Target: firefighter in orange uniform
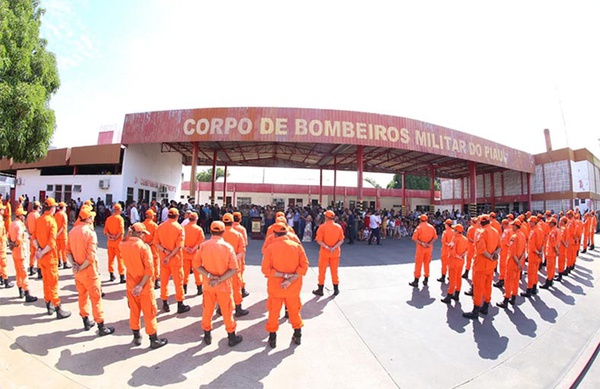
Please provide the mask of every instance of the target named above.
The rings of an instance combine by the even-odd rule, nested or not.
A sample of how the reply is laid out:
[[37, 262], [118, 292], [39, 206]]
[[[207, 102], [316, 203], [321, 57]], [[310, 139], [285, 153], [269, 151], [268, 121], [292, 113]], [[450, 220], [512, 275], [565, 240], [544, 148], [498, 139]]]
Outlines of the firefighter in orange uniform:
[[[4, 206], [3, 213], [4, 221], [4, 225], [6, 233], [8, 233], [10, 224], [11, 223], [12, 213], [12, 207], [10, 201], [10, 197], [7, 197], [5, 203], [3, 204]], [[0, 194], [0, 202], [2, 202], [3, 196], [4, 195]]]
[[156, 317], [157, 309], [152, 280], [154, 276], [153, 273], [152, 254], [148, 245], [144, 243], [141, 236], [149, 233], [143, 224], [138, 222], [131, 226], [126, 240], [119, 244], [127, 270], [127, 279], [126, 284], [128, 304], [130, 311], [130, 327], [133, 332], [133, 343], [138, 346], [141, 345], [141, 340], [140, 329], [141, 325], [140, 320], [141, 312], [144, 316], [144, 321], [145, 331], [150, 339], [150, 348], [155, 349], [162, 347], [169, 342], [166, 338], [159, 338], [157, 332], [157, 322]]
[[557, 221], [555, 218], [551, 218], [548, 223], [550, 228], [548, 234], [547, 243], [545, 249], [545, 255], [547, 271], [547, 277], [545, 283], [539, 288], [547, 289], [552, 286], [556, 270], [556, 260], [559, 254], [559, 247], [560, 243], [559, 238], [559, 231], [557, 227]]
[[8, 230], [5, 229], [5, 225], [3, 221], [5, 207], [0, 200], [0, 265], [0, 285], [6, 288], [10, 288], [14, 286], [14, 284], [8, 280], [8, 276], [6, 271], [7, 263], [7, 250]]
[[216, 304], [219, 303], [228, 337], [228, 344], [231, 348], [243, 340], [242, 336], [235, 333], [236, 323], [233, 314], [233, 292], [231, 279], [237, 272], [238, 262], [233, 247], [222, 238], [225, 228], [224, 222], [214, 220], [210, 225], [211, 239], [205, 241], [200, 247], [193, 261], [194, 268], [203, 275], [203, 306], [202, 327], [204, 331], [204, 342], [209, 346], [212, 342], [212, 317]]
[[159, 253], [161, 265], [161, 298], [163, 301], [163, 305], [162, 309], [166, 312], [170, 312], [168, 301], [169, 295], [168, 287], [169, 285], [169, 280], [172, 276], [175, 289], [175, 294], [178, 305], [177, 313], [184, 313], [190, 310], [189, 306], [184, 304], [183, 277], [183, 260], [182, 249], [184, 245], [184, 230], [178, 222], [179, 212], [177, 208], [169, 208], [167, 215], [168, 219], [159, 225], [156, 232], [154, 243]]
[[506, 269], [508, 257], [508, 253], [510, 238], [514, 232], [513, 232], [508, 219], [504, 219], [501, 224], [501, 229], [500, 248], [501, 246], [499, 261], [499, 280], [492, 286], [499, 288], [505, 287], [504, 286], [506, 275]]
[[530, 233], [527, 246], [528, 257], [527, 278], [527, 288], [526, 292], [522, 292], [520, 296], [529, 297], [534, 294], [537, 294], [537, 285], [539, 277], [538, 276], [539, 267], [542, 261], [543, 249], [543, 231], [539, 225], [538, 220], [536, 216], [531, 216], [528, 221], [530, 228]]
[[444, 223], [445, 227], [445, 231], [443, 232], [441, 240], [442, 244], [441, 249], [441, 277], [437, 281], [444, 283], [446, 278], [446, 275], [449, 269], [450, 262], [450, 258], [449, 256], [451, 247], [450, 246], [453, 241], [455, 236], [455, 232], [452, 228], [452, 223], [453, 223], [451, 219], [446, 219]]
[[521, 229], [522, 222], [518, 219], [510, 223], [513, 233], [510, 237], [508, 245], [508, 252], [507, 257], [504, 298], [503, 302], [495, 304], [501, 308], [507, 308], [509, 303], [514, 306], [519, 286], [520, 273], [522, 270], [522, 263], [525, 253], [525, 237]]
[[246, 228], [241, 225], [242, 216], [241, 212], [233, 212], [234, 221], [233, 228], [237, 231], [243, 236], [244, 242], [244, 252], [241, 261], [240, 275], [242, 288], [242, 297], [246, 298], [250, 294], [246, 291], [245, 284], [244, 276], [245, 268], [245, 259], [248, 243], [248, 238]]
[[197, 289], [196, 295], [202, 295], [202, 276], [193, 268], [192, 263], [194, 257], [200, 245], [205, 239], [204, 233], [201, 227], [197, 225], [198, 215], [195, 211], [189, 214], [189, 223], [184, 228], [184, 235], [185, 235], [183, 251], [184, 268], [183, 275], [183, 285], [184, 293], [187, 293], [187, 285], [191, 269], [193, 272]]
[[58, 295], [58, 261], [56, 249], [56, 241], [58, 229], [54, 217], [56, 210], [57, 204], [54, 198], [50, 197], [45, 200], [45, 209], [43, 214], [36, 222], [34, 241], [36, 249], [36, 258], [41, 269], [44, 289], [44, 299], [46, 303], [47, 312], [50, 316], [55, 311], [58, 320], [71, 316], [71, 312], [62, 309], [60, 299]]
[[591, 230], [590, 225], [591, 220], [589, 212], [585, 212], [583, 216], [582, 222], [583, 232], [583, 242], [582, 246], [583, 246], [581, 253], [586, 253], [589, 246], [590, 236], [590, 232]]
[[568, 222], [567, 224], [567, 228], [569, 232], [567, 235], [570, 238], [569, 243], [569, 248], [567, 251], [567, 261], [566, 274], [570, 274], [570, 271], [574, 270], [577, 254], [579, 248], [577, 236], [577, 226], [575, 222], [574, 211], [569, 209], [566, 214]]
[[592, 211], [591, 210], [590, 219], [590, 242], [589, 246], [588, 246], [590, 250], [594, 250], [595, 248], [595, 241], [594, 243], [597, 225], [597, 217], [596, 212]]
[[113, 204], [113, 214], [106, 219], [104, 229], [104, 233], [108, 239], [108, 270], [110, 274], [110, 283], [116, 279], [114, 273], [114, 261], [116, 257], [120, 278], [120, 283], [125, 283], [124, 263], [120, 251], [119, 246], [123, 238], [125, 232], [124, 221], [121, 215], [122, 209], [121, 205], [118, 203]]
[[494, 212], [492, 212], [489, 214], [492, 227], [500, 234], [502, 234], [502, 227], [500, 222], [498, 222], [496, 213]]
[[[77, 290], [80, 315], [84, 325], [84, 330], [87, 331], [97, 323], [99, 336], [105, 336], [114, 333], [114, 328], [105, 326], [104, 313], [102, 306], [101, 287], [100, 280], [98, 276], [97, 245], [97, 236], [93, 226], [93, 221], [96, 214], [92, 210], [91, 206], [82, 206], [78, 216], [81, 223], [70, 231], [68, 235], [68, 243], [66, 248], [67, 258], [71, 262]], [[89, 320], [90, 302], [95, 323]]]
[[472, 311], [463, 313], [464, 318], [477, 319], [479, 313], [483, 314], [487, 314], [491, 298], [492, 284], [494, 272], [499, 257], [500, 245], [500, 237], [498, 231], [491, 226], [489, 215], [482, 215], [478, 218], [482, 228], [477, 231], [475, 235], [475, 255], [473, 263], [473, 304], [474, 306]]
[[233, 295], [235, 307], [235, 316], [240, 317], [249, 314], [249, 311], [242, 308], [242, 284], [240, 274], [242, 263], [242, 258], [245, 252], [243, 236], [233, 228], [233, 214], [227, 213], [223, 215], [222, 220], [225, 226], [225, 230], [222, 236], [225, 241], [233, 247], [238, 263], [238, 270], [231, 280], [232, 281]]
[[432, 225], [428, 223], [428, 216], [424, 214], [419, 216], [420, 222], [413, 234], [412, 239], [416, 245], [415, 263], [414, 278], [413, 282], [409, 283], [410, 286], [417, 287], [421, 273], [422, 268], [424, 268], [424, 278], [423, 285], [428, 285], [429, 269], [431, 259], [431, 255], [433, 248], [433, 244], [437, 238], [437, 234], [435, 229]]
[[9, 247], [11, 247], [13, 260], [16, 273], [16, 280], [19, 292], [19, 298], [25, 297], [25, 302], [28, 303], [37, 301], [37, 297], [31, 295], [29, 291], [27, 275], [24, 261], [27, 252], [26, 248], [29, 243], [25, 233], [26, 228], [24, 223], [25, 215], [28, 213], [21, 207], [16, 210], [15, 215], [15, 219], [11, 224], [9, 228]]
[[454, 238], [449, 246], [449, 260], [450, 264], [449, 275], [449, 285], [447, 295], [444, 299], [440, 300], [448, 305], [452, 299], [458, 302], [462, 283], [461, 274], [464, 264], [465, 257], [468, 250], [468, 239], [463, 235], [464, 227], [460, 224], [456, 224], [453, 228]]
[[461, 278], [467, 279], [472, 266], [472, 262], [475, 254], [475, 233], [479, 227], [479, 221], [477, 217], [469, 219], [471, 224], [467, 230], [467, 238], [469, 243], [469, 247], [466, 260], [466, 265], [465, 270]]
[[152, 255], [152, 263], [154, 267], [153, 280], [150, 281], [154, 283], [154, 289], [160, 289], [159, 270], [159, 257], [158, 250], [154, 244], [155, 235], [158, 225], [155, 221], [156, 214], [152, 208], [145, 211], [145, 219], [143, 223], [148, 233], [141, 235], [141, 239], [150, 247]]
[[568, 228], [568, 219], [564, 216], [560, 218], [558, 230], [559, 247], [558, 256], [558, 275], [555, 280], [560, 282], [562, 281], [562, 277], [567, 275], [568, 273], [566, 266], [569, 248], [571, 244], [570, 232]]
[[319, 226], [316, 236], [316, 242], [320, 245], [318, 265], [319, 266], [318, 283], [318, 288], [311, 293], [320, 296], [324, 296], [323, 289], [327, 267], [330, 268], [334, 291], [334, 295], [339, 295], [339, 281], [338, 270], [341, 252], [341, 246], [344, 242], [344, 233], [342, 228], [339, 224], [334, 222], [335, 216], [334, 211], [328, 210], [324, 212], [325, 222]]
[[285, 238], [288, 227], [284, 224], [276, 223], [273, 230], [275, 238], [271, 244], [266, 248], [261, 267], [263, 273], [268, 280], [267, 285], [268, 296], [267, 301], [267, 308], [269, 312], [266, 329], [269, 334], [269, 344], [272, 348], [276, 347], [276, 334], [279, 327], [279, 313], [283, 304], [287, 307], [290, 323], [294, 331], [292, 339], [295, 344], [299, 345], [301, 341], [303, 323], [300, 313], [302, 305], [300, 297], [302, 286], [302, 278], [308, 270], [309, 263], [302, 245]]
[[[29, 245], [30, 249], [29, 256], [29, 276], [34, 276], [35, 254], [36, 250], [34, 245], [34, 241], [33, 237], [35, 233], [35, 227], [37, 219], [40, 217], [40, 210], [41, 206], [39, 202], [35, 201], [32, 205], [32, 211], [28, 213], [26, 220], [26, 225], [29, 236]], [[38, 267], [38, 278], [41, 278], [41, 271]]]
[[66, 204], [63, 202], [59, 202], [58, 205], [57, 210], [54, 215], [57, 225], [58, 230], [57, 233], [57, 245], [58, 263], [60, 268], [61, 262], [64, 269], [71, 268], [67, 261], [66, 252], [67, 243], [68, 235], [68, 217], [66, 211]]

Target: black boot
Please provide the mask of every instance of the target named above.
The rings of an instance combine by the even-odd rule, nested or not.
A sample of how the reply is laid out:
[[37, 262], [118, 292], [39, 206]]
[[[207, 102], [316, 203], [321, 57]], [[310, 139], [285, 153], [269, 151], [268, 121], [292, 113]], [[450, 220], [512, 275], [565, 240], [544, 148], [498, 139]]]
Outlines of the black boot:
[[323, 291], [324, 285], [318, 285], [318, 289], [312, 291], [313, 294], [318, 296], [322, 296], [324, 295]]
[[29, 269], [29, 276], [33, 276], [34, 274], [33, 266], [30, 266]]
[[559, 282], [563, 281], [562, 280], [562, 276], [563, 276], [562, 272], [560, 273], [553, 279]]
[[474, 306], [472, 311], [470, 312], [463, 312], [462, 316], [466, 318], [473, 319], [478, 319], [478, 312], [479, 314], [480, 307], [476, 306]]
[[509, 301], [509, 303], [513, 306], [515, 305], [516, 301], [516, 296], [512, 296]]
[[39, 280], [43, 279], [43, 278], [42, 274], [41, 269], [38, 268], [37, 271], [37, 279], [41, 279]]
[[471, 288], [470, 290], [465, 292], [464, 294], [468, 296], [473, 296], [473, 289]]
[[506, 309], [508, 307], [509, 299], [505, 297], [502, 303], [496, 303], [496, 306]]
[[413, 287], [418, 287], [419, 278], [417, 278], [415, 277], [413, 281], [414, 282], [410, 282], [409, 285]]
[[121, 274], [120, 277], [120, 284], [122, 284], [126, 283], [125, 275], [123, 274]]
[[277, 333], [275, 332], [270, 332], [269, 335], [268, 341], [269, 345], [271, 348], [275, 348], [276, 347], [276, 343]]
[[73, 268], [67, 263], [69, 262], [63, 262], [63, 269], [69, 269]]
[[34, 296], [30, 295], [29, 291], [27, 289], [24, 293], [25, 298], [25, 302], [28, 303], [34, 302], [38, 300], [38, 298]]
[[204, 334], [204, 342], [206, 345], [210, 345], [212, 342], [212, 338], [211, 331], [206, 331], [205, 329]]
[[484, 315], [486, 315], [488, 314], [489, 302], [484, 302], [480, 310], [480, 313]]
[[161, 338], [159, 339], [157, 334], [156, 333], [152, 335], [150, 335], [150, 347], [153, 349], [157, 349], [167, 344], [168, 342], [169, 341], [165, 338]]
[[465, 271], [462, 276], [463, 279], [468, 279], [469, 270], [465, 270]]
[[527, 288], [526, 292], [522, 292], [519, 294], [523, 297], [531, 297], [532, 295], [532, 289], [528, 288]]
[[20, 286], [18, 289], [19, 294], [19, 298], [23, 298], [24, 296], [24, 292], [22, 288]]
[[450, 304], [452, 300], [453, 296], [453, 294], [447, 294], [445, 298], [441, 299], [440, 301], [446, 304]]
[[13, 283], [9, 281], [8, 276], [4, 281], [4, 287], [8, 289], [9, 288], [15, 287]]
[[109, 280], [109, 282], [115, 281], [116, 277], [115, 279], [114, 273], [110, 273]]
[[160, 282], [157, 278], [157, 280], [155, 280], [154, 284], [154, 288], [155, 290], [160, 289]]
[[499, 288], [503, 288], [504, 286], [504, 281], [505, 280], [502, 279], [498, 280], [498, 282], [494, 283], [493, 286]]
[[241, 291], [242, 295], [243, 298], [248, 297], [250, 295], [249, 292], [246, 291], [245, 287], [243, 287]]
[[179, 314], [187, 312], [190, 310], [190, 306], [183, 303], [183, 301], [179, 301], [178, 303], [178, 307], [177, 312]]
[[535, 284], [532, 289], [531, 292], [533, 295], [537, 295], [538, 293], [537, 284]]
[[452, 298], [456, 301], [458, 302], [459, 300], [460, 291], [455, 291]]
[[187, 294], [187, 284], [185, 284], [184, 283], [183, 288], [184, 295]]
[[337, 295], [339, 294], [339, 285], [334, 284], [333, 286], [334, 290], [334, 293], [332, 294]]
[[297, 345], [300, 345], [301, 343], [301, 338], [302, 334], [301, 333], [301, 329], [294, 329], [294, 333], [292, 337], [292, 341]]
[[444, 283], [445, 283], [445, 280], [446, 276], [442, 274], [442, 276], [436, 280], [439, 282]]
[[85, 331], [89, 331], [96, 323], [94, 321], [90, 321], [88, 317], [86, 316], [87, 317], [82, 317], [82, 320], [84, 325], [84, 329]]
[[249, 310], [246, 310], [242, 309], [242, 305], [240, 303], [239, 305], [235, 305], [235, 317], [239, 317], [244, 316], [249, 314]]
[[228, 343], [229, 347], [232, 347], [236, 345], [241, 342], [242, 342], [243, 338], [241, 335], [236, 335], [235, 332], [230, 332], [232, 333], [228, 333]]
[[53, 306], [51, 302], [46, 302], [47, 312], [48, 315], [52, 315], [55, 311], [55, 307]]
[[548, 289], [551, 285], [552, 287], [552, 280], [548, 279], [547, 279], [545, 283], [539, 287], [542, 289]]
[[595, 251], [595, 244], [594, 246], [593, 244], [589, 246], [589, 249], [593, 251], [594, 249]]
[[428, 285], [428, 277], [424, 277], [423, 285], [426, 286]]
[[164, 312], [170, 312], [170, 308], [167, 300], [163, 300], [163, 306], [162, 308]]
[[202, 285], [197, 285], [197, 291], [196, 295], [199, 296], [203, 294], [203, 290]]
[[102, 322], [103, 323], [98, 323], [98, 333], [100, 337], [112, 334], [115, 330], [114, 327], [108, 327]]
[[140, 330], [132, 330], [133, 332], [133, 341], [134, 345], [139, 346], [142, 344], [142, 338], [140, 334]]
[[71, 316], [71, 312], [69, 311], [63, 310], [61, 306], [59, 305], [57, 305], [55, 310], [56, 314], [56, 317], [58, 320], [70, 317]]
[[582, 253], [586, 253], [587, 251], [587, 249], [585, 248], [580, 252]]

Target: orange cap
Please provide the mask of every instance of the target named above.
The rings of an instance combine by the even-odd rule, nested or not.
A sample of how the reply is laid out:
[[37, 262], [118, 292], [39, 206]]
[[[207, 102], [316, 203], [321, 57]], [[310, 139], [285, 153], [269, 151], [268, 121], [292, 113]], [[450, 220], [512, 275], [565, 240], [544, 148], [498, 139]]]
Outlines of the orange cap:
[[195, 212], [191, 212], [189, 216], [189, 220], [197, 220], [198, 218], [198, 214]]
[[136, 223], [135, 223], [130, 227], [133, 231], [148, 234], [150, 234], [143, 223], [138, 222]]
[[502, 225], [506, 224], [507, 225], [509, 224], [509, 220], [507, 219], [503, 219], [501, 223]]
[[446, 219], [445, 222], [445, 224], [450, 225], [454, 224], [452, 223], [454, 222], [450, 219]]
[[488, 215], [492, 218], [496, 218], [496, 216], [497, 216], [495, 212], [492, 212]]
[[54, 198], [52, 197], [50, 197], [45, 200], [45, 206], [48, 207], [53, 207], [57, 206], [57, 204]]
[[514, 220], [514, 221], [510, 223], [510, 225], [514, 225], [520, 228], [522, 225], [522, 221], [519, 219], [518, 219]]
[[221, 221], [213, 221], [211, 224], [210, 229], [211, 231], [216, 232], [222, 232], [225, 230], [225, 226], [223, 222]]
[[421, 214], [419, 217], [420, 220], [423, 221], [428, 221], [428, 216], [425, 214]]
[[15, 215], [18, 216], [23, 216], [27, 214], [27, 212], [21, 207], [20, 207], [15, 211]]
[[236, 217], [240, 219], [242, 218], [242, 216], [241, 212], [236, 212], [238, 211], [234, 212], [233, 211], [233, 215], [235, 219]]
[[117, 203], [113, 205], [113, 212], [115, 211], [119, 211], [119, 213], [122, 209], [122, 205], [121, 207], [120, 203]]
[[179, 211], [178, 209], [173, 207], [168, 210], [168, 215], [173, 216], [179, 216]]
[[222, 221], [225, 223], [232, 223], [234, 221], [233, 216], [231, 213], [225, 213], [222, 218]]
[[273, 229], [274, 232], [277, 233], [282, 233], [287, 232], [287, 227], [285, 224], [281, 223], [275, 223]]
[[286, 219], [285, 216], [280, 216], [276, 218], [276, 222], [278, 223], [282, 222], [280, 223], [286, 223]]
[[85, 205], [81, 207], [79, 214], [79, 218], [82, 219], [86, 219], [90, 217], [95, 217], [96, 215], [95, 211], [94, 213], [91, 206], [85, 206]]
[[148, 216], [154, 216], [156, 213], [153, 211], [155, 210], [149, 209], [147, 210], [146, 210], [145, 214]]
[[327, 218], [331, 219], [335, 218], [335, 215], [333, 211], [329, 210], [327, 210], [324, 214]]
[[458, 232], [462, 233], [464, 231], [464, 227], [460, 224], [456, 224], [454, 227], [453, 225], [453, 229]]
[[479, 216], [479, 221], [481, 222], [490, 221], [490, 219], [489, 215], [485, 214], [483, 214]]
[[275, 216], [277, 219], [277, 217], [281, 216], [285, 217], [285, 213], [281, 211], [277, 211], [279, 212], [276, 212]]
[[536, 216], [532, 216], [527, 220], [531, 223], [538, 223], [538, 218]]

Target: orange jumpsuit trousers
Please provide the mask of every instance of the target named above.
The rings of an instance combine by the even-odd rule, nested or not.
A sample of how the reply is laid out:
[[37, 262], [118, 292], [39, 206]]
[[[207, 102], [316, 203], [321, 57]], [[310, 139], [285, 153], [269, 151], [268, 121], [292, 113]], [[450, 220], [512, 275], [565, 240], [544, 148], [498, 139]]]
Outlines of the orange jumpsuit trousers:
[[332, 252], [331, 255], [325, 253], [321, 250], [319, 254], [318, 267], [319, 267], [318, 284], [320, 285], [324, 285], [327, 267], [328, 268], [329, 266], [331, 274], [332, 282], [335, 286], [339, 284], [339, 279], [338, 272], [340, 257], [339, 255], [334, 255]]
[[505, 279], [504, 288], [504, 297], [509, 299], [519, 294], [519, 288], [520, 272], [519, 268], [513, 259], [507, 258]]
[[94, 320], [97, 323], [104, 323], [104, 318], [101, 297], [101, 285], [95, 265], [91, 265], [74, 275], [76, 287], [78, 294], [78, 300], [80, 316], [83, 317], [88, 317], [90, 314], [90, 300], [91, 302], [91, 308]]
[[470, 242], [469, 241], [468, 248], [466, 262], [466, 266], [465, 270], [471, 270], [472, 264], [475, 254], [475, 247], [474, 243]]
[[58, 268], [58, 259], [55, 248], [44, 255], [38, 262], [38, 264], [41, 270], [43, 280], [44, 296], [44, 300], [47, 302], [51, 302], [55, 307], [61, 304], [58, 294], [58, 281], [59, 277]]
[[28, 290], [28, 284], [27, 280], [28, 278], [24, 262], [24, 256], [26, 253], [24, 243], [12, 249], [12, 254], [16, 275], [16, 281], [18, 288], [22, 288], [24, 292]]
[[528, 280], [527, 287], [530, 289], [535, 287], [539, 281], [539, 277], [538, 273], [540, 265], [542, 261], [541, 257], [534, 252], [530, 252], [528, 257], [527, 280]]
[[183, 262], [182, 258], [175, 254], [166, 266], [161, 259], [160, 267], [161, 285], [161, 299], [165, 301], [168, 300], [169, 294], [169, 280], [172, 276], [175, 289], [176, 302], [180, 302], [184, 300], [183, 285]]
[[462, 259], [454, 258], [450, 260], [449, 275], [449, 287], [447, 293], [452, 294], [455, 292], [460, 292], [461, 290], [462, 278], [461, 278], [463, 266], [465, 261]]
[[132, 293], [132, 288], [128, 287], [127, 290], [127, 297], [130, 310], [130, 329], [139, 331], [141, 326], [140, 319], [141, 314], [143, 314], [144, 318], [145, 331], [147, 335], [151, 336], [157, 333], [157, 319], [156, 321], [157, 308], [154, 290], [149, 281], [144, 287], [139, 296], [134, 296]]
[[119, 275], [124, 275], [125, 273], [124, 262], [119, 248], [120, 240], [115, 241], [108, 241], [108, 270], [110, 274], [114, 273], [114, 259], [116, 258], [117, 262], [118, 270]]
[[66, 251], [67, 240], [63, 238], [57, 237], [56, 241], [57, 249], [57, 259], [59, 264], [63, 262], [63, 264], [67, 262]]
[[203, 304], [202, 327], [204, 331], [212, 331], [212, 318], [216, 303], [219, 305], [227, 333], [235, 332], [236, 328], [236, 323], [233, 317], [233, 293], [230, 279], [225, 281], [228, 287], [224, 289], [221, 284], [215, 288], [210, 286], [207, 281], [203, 284]]
[[158, 279], [160, 279], [160, 272], [159, 257], [158, 250], [155, 246], [154, 244], [149, 244], [150, 250], [151, 248], [152, 258], [152, 263], [154, 270], [152, 282]]
[[189, 280], [190, 270], [192, 269], [194, 276], [195, 280], [195, 284], [198, 286], [202, 285], [202, 278], [201, 274], [194, 269], [192, 263], [195, 253], [188, 253], [184, 252], [183, 255], [184, 260], [183, 275], [183, 284], [187, 286]]
[[277, 277], [273, 277], [277, 282], [271, 282], [268, 288], [267, 308], [268, 312], [268, 318], [266, 328], [266, 332], [277, 332], [279, 325], [279, 319], [282, 306], [285, 303], [289, 317], [289, 321], [293, 329], [299, 329], [303, 327], [303, 321], [300, 314], [302, 306], [300, 295], [302, 284], [302, 278], [296, 279], [286, 290], [275, 285], [281, 285], [285, 278]]
[[473, 266], [473, 301], [475, 306], [482, 307], [482, 301], [488, 303], [491, 301], [492, 285], [494, 270], [497, 264], [497, 261], [488, 259], [482, 255], [478, 255], [474, 257]]
[[546, 254], [547, 273], [547, 280], [553, 280], [554, 277], [556, 272], [556, 262], [557, 258], [555, 252], [551, 253]]
[[424, 276], [429, 278], [430, 271], [431, 253], [432, 255], [433, 245], [428, 248], [418, 245], [416, 248], [414, 277], [420, 279], [422, 267], [424, 270]]
[[508, 247], [502, 247], [500, 252], [499, 259], [499, 280], [505, 280], [506, 276], [507, 267], [508, 259]]
[[558, 270], [559, 274], [564, 272], [566, 268], [566, 267], [568, 248], [561, 242], [559, 245], [558, 267]]
[[35, 263], [35, 256], [36, 248], [34, 242], [34, 240], [31, 236], [29, 242], [29, 267], [34, 267]]
[[444, 243], [442, 243], [441, 256], [440, 261], [441, 259], [441, 273], [444, 277], [447, 274], [450, 268], [451, 261], [450, 258], [450, 249], [446, 247], [445, 247]]

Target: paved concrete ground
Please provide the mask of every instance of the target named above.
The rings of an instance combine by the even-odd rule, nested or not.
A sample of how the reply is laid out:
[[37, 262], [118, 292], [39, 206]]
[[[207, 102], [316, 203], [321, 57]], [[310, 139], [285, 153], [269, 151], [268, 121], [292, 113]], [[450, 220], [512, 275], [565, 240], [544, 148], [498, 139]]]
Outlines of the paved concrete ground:
[[[600, 251], [583, 254], [574, 273], [564, 283], [529, 300], [519, 297], [517, 306], [506, 311], [493, 307], [487, 316], [473, 322], [461, 317], [462, 310], [472, 310], [472, 300], [462, 294], [460, 302], [449, 307], [439, 301], [448, 286], [435, 281], [440, 271], [439, 260], [433, 261], [429, 287], [411, 288], [407, 283], [412, 280], [414, 246], [408, 239], [383, 241], [381, 246], [369, 246], [362, 242], [343, 246], [340, 295], [333, 298], [328, 274], [326, 296], [318, 299], [310, 293], [317, 281], [317, 246], [313, 242], [305, 245], [312, 267], [304, 280], [302, 298], [305, 305], [302, 312], [305, 324], [301, 346], [290, 345], [292, 329], [282, 318], [277, 348], [271, 350], [266, 343], [266, 283], [260, 272], [260, 241], [250, 241], [246, 277], [250, 295], [243, 303], [252, 312], [238, 321], [238, 330], [245, 340], [234, 348], [228, 348], [221, 318], [216, 319], [212, 345], [206, 347], [201, 340], [201, 298], [192, 296], [193, 285], [186, 301], [193, 307], [187, 314], [159, 313], [159, 335], [169, 338], [169, 344], [159, 350], [151, 350], [146, 336], [141, 347], [132, 346], [124, 285], [106, 282], [106, 249], [100, 248], [101, 277], [106, 294], [104, 307], [107, 324], [117, 327], [115, 335], [99, 338], [94, 330], [84, 332], [77, 310], [77, 296], [70, 270], [60, 270], [59, 289], [64, 306], [73, 312], [73, 316], [61, 321], [46, 315], [43, 299], [27, 306], [17, 299], [17, 289], [0, 289], [0, 388], [39, 387], [55, 388], [154, 387], [213, 387], [366, 388], [422, 387], [433, 388], [470, 387], [570, 387], [593, 353], [600, 340], [600, 293], [595, 286], [600, 269]], [[596, 362], [583, 380], [582, 387], [598, 387], [600, 372]], [[42, 297], [41, 281], [29, 278], [33, 294]], [[501, 292], [494, 288], [493, 302], [501, 300]], [[10, 273], [13, 281], [12, 259], [9, 255]], [[102, 248], [105, 243], [98, 228]], [[435, 258], [440, 258], [437, 246]]]

